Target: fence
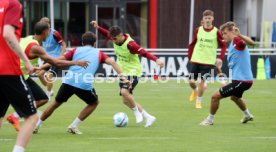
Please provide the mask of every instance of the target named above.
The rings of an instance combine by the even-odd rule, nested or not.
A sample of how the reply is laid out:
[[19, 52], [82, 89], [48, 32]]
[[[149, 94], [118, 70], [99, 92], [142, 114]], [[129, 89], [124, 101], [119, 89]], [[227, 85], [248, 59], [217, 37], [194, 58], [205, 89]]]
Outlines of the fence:
[[[143, 76], [148, 76], [159, 75], [168, 77], [172, 78], [182, 76], [188, 76], [189, 72], [190, 64], [187, 56], [188, 54], [188, 49], [168, 49], [162, 48], [164, 49], [145, 49], [160, 58], [165, 63], [165, 67], [161, 69], [157, 67], [155, 63], [143, 57], [140, 58], [142, 68]], [[257, 74], [257, 62], [259, 58], [268, 57], [270, 58], [271, 66], [271, 77], [276, 79], [276, 48], [255, 48], [251, 49], [250, 48], [252, 71], [255, 78]], [[118, 74], [113, 70], [111, 66], [104, 64], [102, 64], [99, 68], [96, 74], [105, 77], [114, 76]], [[115, 60], [117, 59], [114, 53], [114, 49], [106, 48], [98, 48], [103, 52]], [[223, 63], [222, 71], [228, 76], [227, 60], [225, 56]], [[58, 72], [58, 76], [61, 76], [62, 71]], [[220, 50], [218, 48], [218, 54], [220, 54]]]

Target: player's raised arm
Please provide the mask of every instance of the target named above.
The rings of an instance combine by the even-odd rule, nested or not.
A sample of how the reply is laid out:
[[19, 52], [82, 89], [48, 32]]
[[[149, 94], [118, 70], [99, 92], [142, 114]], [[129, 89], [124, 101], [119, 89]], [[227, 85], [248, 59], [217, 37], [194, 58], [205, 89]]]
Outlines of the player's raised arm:
[[242, 39], [245, 43], [250, 45], [254, 45], [255, 42], [249, 37], [244, 35], [240, 33], [240, 31], [238, 27], [234, 26], [233, 29], [236, 35]]
[[102, 35], [111, 40], [113, 39], [109, 36], [109, 32], [106, 28], [105, 30], [104, 28], [99, 26], [96, 21], [91, 21], [90, 24], [99, 31]]

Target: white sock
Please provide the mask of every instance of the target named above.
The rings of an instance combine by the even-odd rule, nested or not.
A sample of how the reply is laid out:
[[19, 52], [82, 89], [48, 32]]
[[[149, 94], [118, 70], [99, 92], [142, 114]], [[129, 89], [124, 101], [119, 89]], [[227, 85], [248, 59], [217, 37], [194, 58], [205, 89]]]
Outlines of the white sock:
[[144, 118], [153, 117], [143, 109], [142, 111], [142, 115]]
[[39, 110], [37, 110], [38, 116], [40, 117], [41, 116], [43, 112]]
[[251, 115], [248, 109], [244, 110], [246, 111], [243, 111], [245, 117], [247, 117], [251, 116]]
[[14, 112], [13, 115], [14, 117], [19, 118], [20, 118], [20, 117], [17, 112]]
[[16, 145], [15, 145], [13, 149], [13, 152], [24, 152], [25, 149], [23, 147]]
[[74, 128], [77, 128], [80, 124], [82, 121], [77, 117], [72, 123], [70, 126]]
[[202, 97], [197, 96], [196, 101], [197, 103], [201, 103], [202, 101]]
[[204, 84], [205, 87], [207, 87], [207, 81], [205, 81]]
[[40, 119], [39, 119], [36, 124], [36, 127], [38, 127], [42, 125], [43, 121]]
[[138, 106], [136, 104], [134, 108], [131, 109], [135, 112], [135, 111], [139, 111], [138, 108]]
[[214, 115], [210, 114], [209, 114], [207, 118], [208, 120], [213, 121], [214, 121]]

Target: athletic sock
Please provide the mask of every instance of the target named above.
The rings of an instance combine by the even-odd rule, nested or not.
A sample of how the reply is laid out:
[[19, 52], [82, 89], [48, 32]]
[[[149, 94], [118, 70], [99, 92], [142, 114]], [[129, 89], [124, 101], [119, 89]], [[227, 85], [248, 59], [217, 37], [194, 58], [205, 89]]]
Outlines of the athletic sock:
[[197, 96], [196, 101], [196, 103], [201, 103], [202, 101], [202, 97]]
[[80, 124], [82, 121], [77, 117], [72, 123], [70, 126], [74, 128], [77, 128]]
[[249, 113], [249, 109], [245, 109], [247, 110], [243, 111], [245, 117], [247, 117], [251, 116], [250, 111]]
[[13, 149], [13, 152], [24, 152], [25, 149], [23, 147], [16, 145], [15, 145]]
[[204, 82], [204, 87], [207, 87], [207, 81]]
[[135, 112], [135, 111], [139, 111], [138, 108], [138, 106], [136, 104], [134, 108], [131, 109]]
[[207, 118], [209, 121], [214, 121], [214, 115], [210, 114], [209, 114]]
[[145, 118], [152, 117], [148, 112], [143, 109], [142, 112], [142, 116]]
[[20, 118], [20, 117], [17, 112], [14, 112], [13, 115], [14, 117], [19, 118]]
[[43, 112], [39, 110], [37, 110], [37, 113], [39, 117], [41, 116]]
[[42, 125], [43, 121], [40, 119], [39, 119], [36, 124], [36, 127], [40, 127]]

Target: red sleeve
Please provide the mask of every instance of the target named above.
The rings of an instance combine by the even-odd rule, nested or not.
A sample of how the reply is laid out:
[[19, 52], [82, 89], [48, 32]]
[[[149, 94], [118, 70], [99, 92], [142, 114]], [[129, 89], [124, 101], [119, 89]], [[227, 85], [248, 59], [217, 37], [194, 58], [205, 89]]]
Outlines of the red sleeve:
[[110, 57], [108, 56], [104, 53], [103, 52], [99, 52], [99, 63], [105, 63], [105, 60], [108, 58]]
[[236, 50], [237, 49], [239, 51], [243, 51], [245, 49], [246, 45], [242, 39], [238, 37], [234, 37], [233, 42], [233, 44]]
[[219, 46], [221, 49], [221, 53], [219, 58], [222, 60], [223, 60], [226, 52], [226, 44], [224, 40], [220, 31], [218, 29], [217, 34], [217, 39]]
[[22, 8], [20, 3], [18, 2], [20, 1], [15, 0], [11, 0], [5, 14], [4, 23], [3, 25], [11, 25], [15, 27], [15, 28], [19, 28], [20, 22], [22, 22], [21, 17]]
[[60, 44], [64, 41], [63, 38], [58, 31], [54, 31], [53, 35], [55, 40]]
[[145, 50], [139, 45], [134, 41], [130, 41], [127, 46], [131, 54], [138, 54], [142, 56], [147, 58], [148, 59], [155, 61], [158, 59], [158, 58]]
[[191, 59], [195, 45], [197, 41], [197, 37], [198, 29], [199, 28], [195, 29], [193, 36], [192, 42], [189, 44], [188, 49], [188, 59], [191, 60]]
[[33, 42], [29, 44], [28, 45], [24, 51], [26, 55], [28, 58], [28, 59], [32, 59], [34, 58], [30, 57], [30, 52], [33, 46], [37, 46], [38, 44]]
[[102, 35], [106, 37], [106, 38], [111, 40], [111, 37], [109, 35], [109, 31], [99, 26], [98, 30]]
[[74, 48], [74, 49], [67, 52], [64, 56], [66, 59], [67, 60], [72, 60], [72, 59], [74, 55], [74, 53], [75, 53], [77, 48]]

